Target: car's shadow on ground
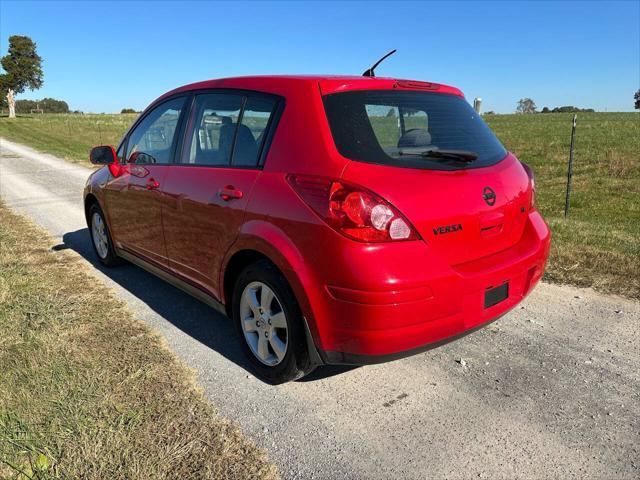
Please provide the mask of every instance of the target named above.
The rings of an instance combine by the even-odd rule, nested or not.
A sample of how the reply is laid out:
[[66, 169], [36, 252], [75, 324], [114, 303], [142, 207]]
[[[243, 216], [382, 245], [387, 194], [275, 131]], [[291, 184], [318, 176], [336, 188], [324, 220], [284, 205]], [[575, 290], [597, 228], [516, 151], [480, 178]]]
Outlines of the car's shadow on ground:
[[[180, 290], [140, 268], [129, 263], [113, 268], [107, 268], [99, 263], [91, 245], [88, 229], [86, 228], [64, 234], [63, 239], [64, 244], [54, 246], [53, 250], [68, 248], [78, 253], [97, 269], [175, 326], [202, 344], [214, 350], [250, 373], [251, 367], [240, 347], [239, 341], [231, 321], [225, 316]], [[317, 369], [302, 380], [307, 381], [314, 381], [343, 373], [355, 367], [326, 366]]]

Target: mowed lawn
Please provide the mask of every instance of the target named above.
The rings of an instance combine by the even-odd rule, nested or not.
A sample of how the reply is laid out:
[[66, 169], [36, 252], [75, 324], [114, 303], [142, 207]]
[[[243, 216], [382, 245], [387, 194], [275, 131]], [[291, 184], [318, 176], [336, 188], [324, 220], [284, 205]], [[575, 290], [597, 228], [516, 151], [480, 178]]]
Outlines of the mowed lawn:
[[117, 145], [125, 132], [137, 118], [139, 114], [47, 114], [39, 115], [20, 115], [15, 119], [10, 120], [6, 117], [0, 117], [0, 136], [32, 147], [40, 151], [52, 154], [77, 163], [84, 163], [89, 164], [88, 157], [91, 147], [104, 144]]
[[[640, 113], [579, 113], [578, 117], [571, 210], [568, 220], [563, 218], [564, 198], [572, 114], [492, 115], [484, 117], [506, 146], [523, 161], [530, 164], [536, 173], [538, 205], [555, 234], [546, 280], [591, 287], [640, 299]], [[12, 121], [0, 117], [0, 136], [13, 140], [76, 162], [87, 162], [88, 151], [92, 145], [103, 143], [116, 144], [137, 115], [50, 115], [19, 117]]]

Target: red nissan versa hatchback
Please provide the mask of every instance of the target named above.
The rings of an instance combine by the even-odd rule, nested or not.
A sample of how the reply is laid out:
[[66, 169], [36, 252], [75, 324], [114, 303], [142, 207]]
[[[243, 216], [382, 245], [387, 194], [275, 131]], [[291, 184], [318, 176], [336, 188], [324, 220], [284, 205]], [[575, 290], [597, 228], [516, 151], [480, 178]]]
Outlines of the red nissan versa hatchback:
[[117, 148], [102, 146], [91, 150], [91, 162], [105, 166], [90, 175], [84, 193], [86, 216], [96, 253], [102, 263], [110, 267], [122, 258], [143, 267], [226, 313], [234, 321], [243, 348], [259, 377], [273, 384], [297, 379], [321, 364], [366, 364], [392, 360], [426, 350], [475, 330], [509, 311], [528, 294], [542, 276], [550, 245], [550, 231], [534, 205], [534, 180], [531, 170], [505, 149], [457, 88], [431, 83], [375, 77], [267, 76], [212, 80], [181, 87], [160, 97], [136, 120]]

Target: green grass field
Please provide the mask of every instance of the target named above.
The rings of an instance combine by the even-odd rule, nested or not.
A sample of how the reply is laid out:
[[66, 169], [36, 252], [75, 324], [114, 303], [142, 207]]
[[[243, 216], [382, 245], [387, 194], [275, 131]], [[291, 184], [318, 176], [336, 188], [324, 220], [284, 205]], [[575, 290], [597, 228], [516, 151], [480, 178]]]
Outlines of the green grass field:
[[[571, 130], [571, 114], [501, 115], [484, 116], [486, 120], [506, 146], [523, 161], [531, 165], [536, 173], [538, 205], [554, 232], [553, 247], [546, 280], [591, 287], [640, 299], [640, 113], [580, 113], [578, 117], [574, 171], [573, 192], [569, 220], [563, 217], [565, 182]], [[0, 136], [74, 161], [87, 163], [88, 150], [93, 145], [104, 143], [116, 144], [137, 115], [56, 115], [52, 114], [14, 119], [0, 118]]]
[[71, 114], [38, 114], [27, 116], [20, 116], [12, 121], [5, 117], [0, 117], [0, 136], [32, 147], [43, 152], [47, 152], [77, 163], [88, 163], [88, 153], [92, 146], [104, 144], [117, 145], [124, 133], [137, 117], [137, 114], [87, 114], [83, 115]]
[[640, 299], [640, 113], [579, 113], [578, 117], [575, 149], [572, 192], [569, 217], [565, 220], [563, 215], [567, 168], [571, 131], [572, 114], [496, 115], [485, 117], [488, 123], [509, 150], [513, 151], [521, 160], [531, 165], [536, 175], [538, 206], [553, 231], [553, 244], [546, 280], [591, 287]]

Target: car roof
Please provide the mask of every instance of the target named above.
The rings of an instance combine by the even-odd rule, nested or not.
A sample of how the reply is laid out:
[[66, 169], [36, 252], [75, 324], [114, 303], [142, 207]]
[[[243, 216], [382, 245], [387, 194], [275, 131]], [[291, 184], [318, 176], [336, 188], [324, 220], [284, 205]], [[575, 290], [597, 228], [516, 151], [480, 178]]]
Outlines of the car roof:
[[254, 75], [214, 79], [193, 83], [179, 87], [161, 96], [157, 101], [177, 93], [186, 92], [194, 90], [222, 88], [251, 90], [287, 96], [287, 92], [301, 88], [306, 88], [317, 85], [322, 95], [355, 90], [379, 90], [390, 89], [431, 91], [463, 96], [462, 92], [457, 88], [447, 85], [422, 81], [383, 77], [346, 76], [341, 75]]

